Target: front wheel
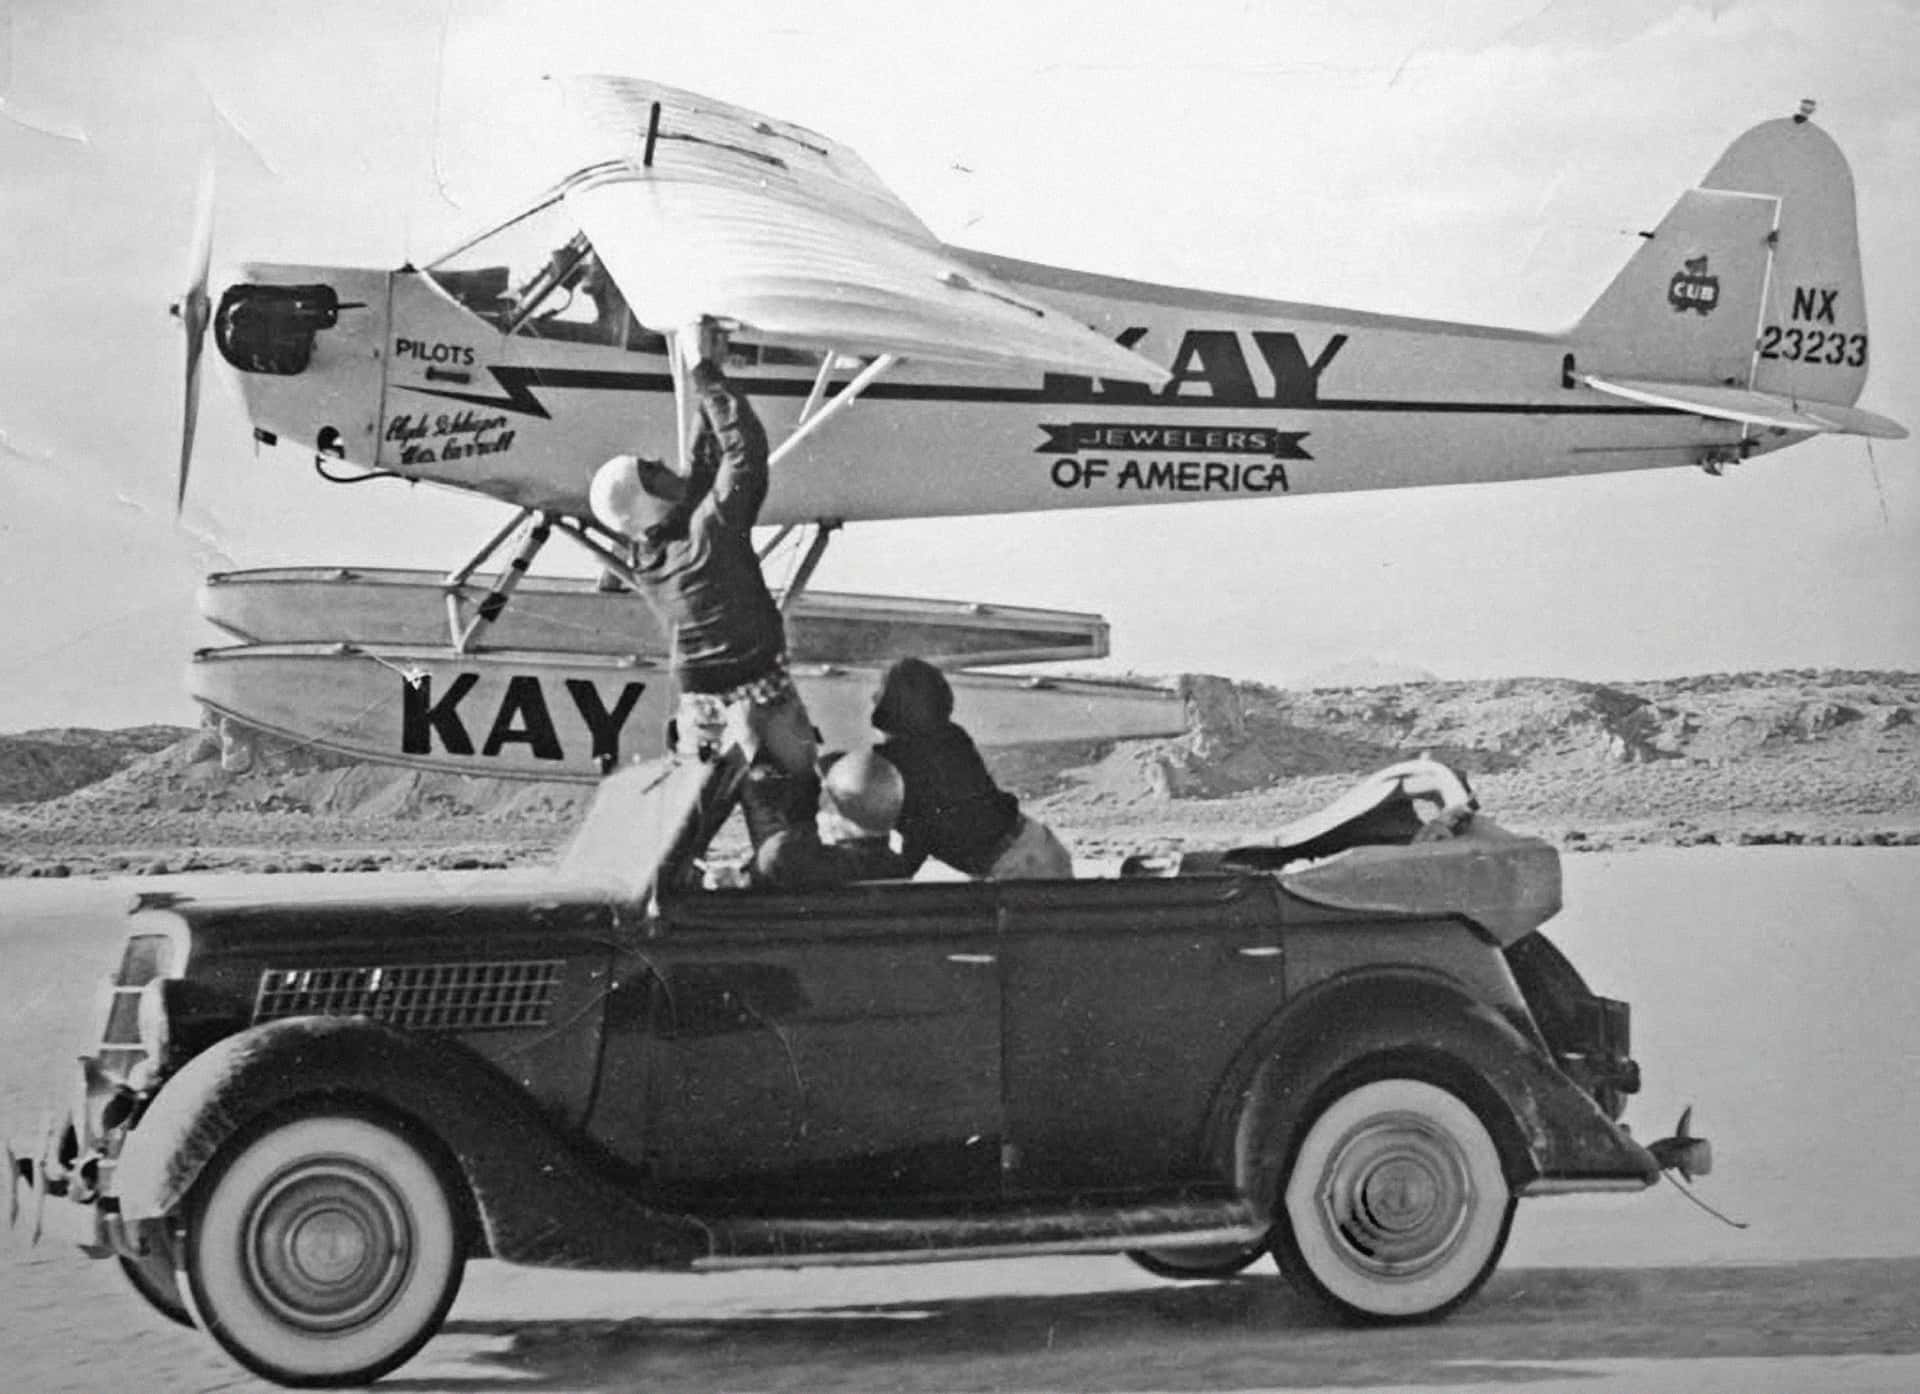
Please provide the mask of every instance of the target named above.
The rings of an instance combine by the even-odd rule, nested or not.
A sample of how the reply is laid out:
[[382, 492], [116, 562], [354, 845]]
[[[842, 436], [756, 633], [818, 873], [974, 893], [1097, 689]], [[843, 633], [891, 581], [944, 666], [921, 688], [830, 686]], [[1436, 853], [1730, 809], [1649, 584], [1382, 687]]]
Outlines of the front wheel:
[[189, 1204], [183, 1256], [189, 1294], [199, 1323], [232, 1357], [257, 1374], [286, 1385], [318, 1387], [364, 1385], [404, 1363], [437, 1331], [459, 1288], [465, 1259], [460, 1223], [440, 1172], [418, 1144], [386, 1123], [329, 1109], [274, 1124], [217, 1159]]
[[1285, 1183], [1281, 1221], [1274, 1229], [1275, 1260], [1294, 1286], [1346, 1318], [1370, 1322], [1407, 1322], [1438, 1318], [1468, 1299], [1492, 1273], [1505, 1246], [1515, 1207], [1492, 1136], [1473, 1108], [1447, 1089], [1415, 1078], [1383, 1078], [1360, 1084], [1337, 1096], [1306, 1128]]

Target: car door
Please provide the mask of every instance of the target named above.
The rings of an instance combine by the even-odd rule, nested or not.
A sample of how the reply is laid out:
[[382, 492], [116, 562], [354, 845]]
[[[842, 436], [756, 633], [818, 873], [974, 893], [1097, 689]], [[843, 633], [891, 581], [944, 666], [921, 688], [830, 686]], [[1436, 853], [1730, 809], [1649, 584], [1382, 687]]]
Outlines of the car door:
[[1066, 1194], [1082, 1199], [1201, 1190], [1230, 1183], [1203, 1145], [1204, 1122], [1228, 1064], [1248, 1037], [1284, 1001], [1283, 954], [1273, 890], [1266, 877], [1207, 876], [1005, 883], [1000, 888], [1003, 918], [1004, 1082], [1009, 1153], [1004, 1183], [1010, 1199]]
[[661, 1193], [693, 1208], [753, 1206], [767, 1213], [886, 1211], [912, 1199], [984, 1204], [997, 1197], [1001, 1149], [1000, 1004], [991, 885], [888, 883], [799, 892], [707, 891], [685, 893], [663, 905], [657, 933], [636, 947], [625, 987], [624, 1029], [610, 1029], [596, 1129], [607, 1144], [642, 1163]]

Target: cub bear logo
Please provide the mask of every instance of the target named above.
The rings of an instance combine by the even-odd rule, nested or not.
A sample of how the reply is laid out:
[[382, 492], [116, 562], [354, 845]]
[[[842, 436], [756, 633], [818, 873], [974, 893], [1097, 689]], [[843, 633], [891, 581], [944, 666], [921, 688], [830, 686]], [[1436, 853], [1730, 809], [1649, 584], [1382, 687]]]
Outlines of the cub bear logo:
[[1708, 273], [1708, 256], [1702, 256], [1685, 260], [1682, 270], [1675, 272], [1669, 283], [1667, 294], [1668, 302], [1677, 313], [1692, 309], [1704, 317], [1717, 306], [1720, 289], [1720, 279]]

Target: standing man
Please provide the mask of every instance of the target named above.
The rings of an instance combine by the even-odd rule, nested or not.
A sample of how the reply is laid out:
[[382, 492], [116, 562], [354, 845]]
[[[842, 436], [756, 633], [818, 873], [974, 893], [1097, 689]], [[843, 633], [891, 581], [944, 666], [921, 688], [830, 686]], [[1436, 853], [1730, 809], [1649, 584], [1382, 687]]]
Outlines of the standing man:
[[681, 693], [675, 724], [675, 749], [688, 756], [739, 744], [751, 761], [743, 805], [755, 847], [780, 830], [813, 819], [818, 797], [817, 734], [788, 672], [783, 616], [766, 585], [750, 534], [768, 490], [768, 445], [765, 430], [749, 403], [727, 380], [717, 363], [725, 356], [725, 334], [709, 319], [681, 331], [678, 342], [695, 361], [690, 375], [703, 420], [691, 453], [691, 476], [683, 478], [661, 462], [627, 454], [610, 459], [594, 476], [589, 498], [599, 521], [636, 542], [634, 576], [671, 636], [671, 671]]

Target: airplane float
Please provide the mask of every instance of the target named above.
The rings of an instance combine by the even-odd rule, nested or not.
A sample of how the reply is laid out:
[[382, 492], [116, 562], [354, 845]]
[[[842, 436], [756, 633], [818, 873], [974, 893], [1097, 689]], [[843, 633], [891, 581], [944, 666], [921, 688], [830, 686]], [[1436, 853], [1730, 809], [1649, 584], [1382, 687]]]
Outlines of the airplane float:
[[664, 637], [647, 606], [615, 584], [526, 575], [554, 533], [587, 548], [610, 579], [627, 575], [632, 543], [592, 509], [594, 475], [611, 456], [634, 452], [685, 466], [694, 421], [680, 326], [715, 320], [729, 332], [728, 373], [750, 396], [777, 444], [762, 522], [776, 529], [762, 557], [801, 526], [814, 532], [784, 591], [797, 680], [830, 745], [864, 740], [874, 666], [913, 651], [953, 669], [962, 718], [985, 744], [1176, 732], [1179, 702], [1159, 688], [986, 673], [992, 666], [1104, 655], [1108, 631], [1099, 616], [807, 591], [831, 532], [850, 522], [1517, 480], [1685, 465], [1710, 471], [1831, 432], [1898, 439], [1904, 428], [1857, 406], [1871, 359], [1849, 167], [1835, 143], [1801, 111], [1748, 130], [1673, 207], [1578, 323], [1560, 334], [1474, 326], [1167, 287], [1010, 260], [943, 245], [851, 150], [800, 126], [659, 84], [607, 76], [560, 81], [573, 117], [568, 173], [517, 213], [424, 266], [393, 270], [251, 263], [213, 298], [205, 202], [191, 288], [176, 309], [187, 330], [188, 381], [178, 490], [188, 485], [203, 340], [235, 371], [257, 441], [299, 447], [328, 478], [419, 480], [501, 499], [515, 515], [452, 573], [296, 568], [209, 577], [201, 610], [241, 643], [196, 654], [189, 687], [224, 722], [375, 760], [479, 774], [591, 780], [616, 760], [657, 752], [670, 703]]

